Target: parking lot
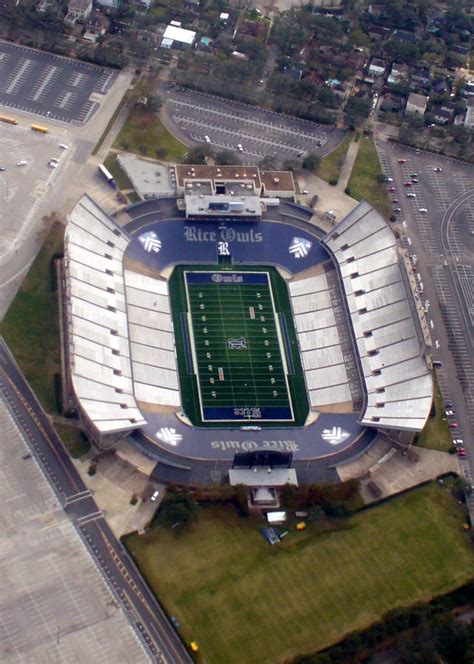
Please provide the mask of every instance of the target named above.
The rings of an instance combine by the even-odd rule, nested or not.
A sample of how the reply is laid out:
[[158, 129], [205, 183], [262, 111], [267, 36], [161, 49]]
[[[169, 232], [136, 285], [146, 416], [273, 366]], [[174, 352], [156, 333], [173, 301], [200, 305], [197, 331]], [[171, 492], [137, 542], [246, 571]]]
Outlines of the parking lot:
[[[472, 351], [474, 344], [474, 167], [466, 163], [388, 143], [379, 143], [378, 148], [384, 174], [394, 179], [388, 186], [393, 207], [401, 209], [396, 215], [403, 246], [408, 250], [416, 267], [419, 292], [423, 302], [433, 341], [433, 359], [444, 362], [437, 374], [443, 395], [454, 402], [456, 409], [456, 422], [464, 439], [470, 441], [474, 424], [474, 359]], [[457, 391], [460, 397], [456, 400], [454, 395]]]
[[0, 660], [3, 664], [22, 662], [71, 662], [87, 664], [91, 662], [143, 662], [148, 661], [120, 606], [106, 585], [70, 520], [66, 515], [31, 454], [9, 412], [2, 397], [0, 401], [0, 428], [2, 432], [2, 445], [0, 449], [0, 499], [2, 506], [2, 528], [0, 536], [0, 573], [2, 580], [2, 591], [0, 597]]
[[[71, 153], [71, 149], [63, 150], [59, 148], [60, 137], [51, 134], [43, 135], [32, 131], [26, 126], [13, 126], [0, 123], [0, 191], [0, 258], [23, 242], [35, 217], [46, 197], [54, 188]], [[56, 161], [56, 167], [47, 165], [53, 157]]]
[[102, 96], [108, 92], [116, 76], [116, 71], [6, 42], [0, 41], [0, 104], [26, 112], [75, 126], [82, 126], [89, 120], [99, 107]]
[[296, 118], [214, 96], [180, 88], [172, 87], [167, 91], [167, 111], [180, 130], [196, 143], [208, 143], [214, 147], [241, 152], [246, 163], [253, 164], [270, 155], [282, 160], [301, 157], [310, 152], [316, 152], [322, 156], [332, 151], [343, 137], [344, 131], [328, 126]]

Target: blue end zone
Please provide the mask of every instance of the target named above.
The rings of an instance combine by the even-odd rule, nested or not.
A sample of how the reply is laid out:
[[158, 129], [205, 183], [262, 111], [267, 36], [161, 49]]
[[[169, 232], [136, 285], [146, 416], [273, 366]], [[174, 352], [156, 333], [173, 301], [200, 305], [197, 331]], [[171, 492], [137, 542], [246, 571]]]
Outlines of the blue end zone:
[[255, 272], [250, 273], [246, 272], [217, 272], [213, 273], [207, 272], [185, 272], [186, 280], [187, 284], [200, 284], [204, 285], [208, 284], [231, 285], [238, 284], [257, 285], [261, 284], [268, 285], [268, 274]]
[[293, 422], [293, 415], [290, 407], [265, 406], [261, 407], [248, 407], [225, 406], [221, 407], [203, 407], [203, 413], [205, 421], [211, 421], [250, 422], [266, 421], [270, 420], [274, 421], [289, 422]]

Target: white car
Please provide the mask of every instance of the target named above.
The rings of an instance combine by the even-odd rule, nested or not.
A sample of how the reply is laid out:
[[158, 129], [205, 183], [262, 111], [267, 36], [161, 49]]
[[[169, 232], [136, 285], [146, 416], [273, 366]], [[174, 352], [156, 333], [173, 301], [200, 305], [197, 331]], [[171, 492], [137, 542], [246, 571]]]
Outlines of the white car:
[[55, 157], [51, 157], [53, 158], [50, 158], [50, 162], [54, 162], [58, 163], [59, 161], [59, 159]]
[[152, 495], [151, 497], [151, 501], [154, 502], [156, 501], [159, 496], [159, 491], [157, 490], [155, 490]]
[[69, 147], [65, 144], [61, 143], [58, 147], [61, 149], [65, 150]]
[[416, 194], [411, 192], [406, 194], [407, 198], [416, 198]]
[[238, 143], [237, 146], [237, 148], [239, 152], [243, 152], [243, 148], [242, 144]]
[[58, 163], [53, 161], [49, 161], [48, 164], [49, 167], [55, 169], [58, 167]]
[[27, 165], [27, 161], [25, 160], [21, 160], [19, 161], [15, 164], [19, 167]]
[[419, 208], [419, 212], [425, 214], [423, 213], [427, 213], [429, 211], [425, 208]]

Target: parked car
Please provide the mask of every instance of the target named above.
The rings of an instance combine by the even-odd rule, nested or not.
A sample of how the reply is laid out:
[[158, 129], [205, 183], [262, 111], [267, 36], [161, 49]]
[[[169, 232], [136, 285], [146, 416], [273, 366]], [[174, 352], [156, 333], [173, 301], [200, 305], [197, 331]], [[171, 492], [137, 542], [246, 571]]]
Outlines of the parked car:
[[416, 194], [411, 192], [409, 192], [406, 194], [407, 198], [416, 198]]
[[26, 165], [27, 165], [27, 161], [25, 160], [21, 160], [19, 161], [15, 164], [19, 167]]
[[410, 181], [408, 181], [404, 183], [404, 187], [412, 187], [412, 182]]
[[418, 176], [418, 174], [416, 173], [411, 173], [410, 176], [413, 180], [413, 178], [417, 178]]
[[456, 454], [461, 457], [465, 457], [466, 455], [465, 449], [461, 447], [458, 447], [456, 450]]
[[390, 187], [388, 187], [388, 191], [391, 192], [395, 192], [396, 190], [396, 188], [392, 186]]
[[459, 438], [455, 439], [454, 438], [453, 443], [454, 445], [458, 445], [462, 446], [463, 444], [463, 439]]
[[400, 164], [404, 164], [406, 163], [406, 159], [400, 158], [399, 160], [398, 158], [398, 163]]
[[392, 200], [393, 203], [398, 203], [399, 201], [399, 200], [395, 198], [393, 199]]
[[438, 167], [436, 167], [432, 169], [434, 170], [432, 171], [437, 172], [442, 172], [442, 168]]
[[451, 409], [447, 409], [445, 412], [447, 416], [451, 416], [455, 415], [455, 411]]
[[59, 146], [60, 149], [67, 150], [68, 146], [66, 144], [62, 143], [60, 143]]
[[159, 496], [159, 491], [157, 490], [155, 490], [152, 495], [151, 497], [151, 501], [154, 502], [156, 501]]
[[419, 212], [423, 214], [428, 212], [429, 211], [425, 208], [419, 208]]
[[457, 429], [458, 428], [458, 424], [455, 422], [449, 422], [448, 424], [449, 428], [453, 429]]

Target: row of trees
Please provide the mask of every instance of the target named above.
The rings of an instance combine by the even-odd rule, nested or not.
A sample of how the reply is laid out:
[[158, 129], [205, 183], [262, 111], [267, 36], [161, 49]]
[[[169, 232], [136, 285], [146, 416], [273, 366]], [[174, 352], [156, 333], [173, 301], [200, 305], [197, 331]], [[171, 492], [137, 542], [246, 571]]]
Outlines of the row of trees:
[[392, 652], [396, 651], [402, 664], [471, 664], [474, 659], [474, 626], [460, 621], [453, 612], [456, 607], [472, 603], [474, 595], [474, 581], [449, 595], [437, 598], [430, 603], [421, 604], [408, 608], [395, 610], [383, 616], [382, 620], [363, 632], [354, 633], [340, 643], [324, 652], [297, 657], [292, 664], [359, 664], [372, 661], [373, 654], [388, 649]]

